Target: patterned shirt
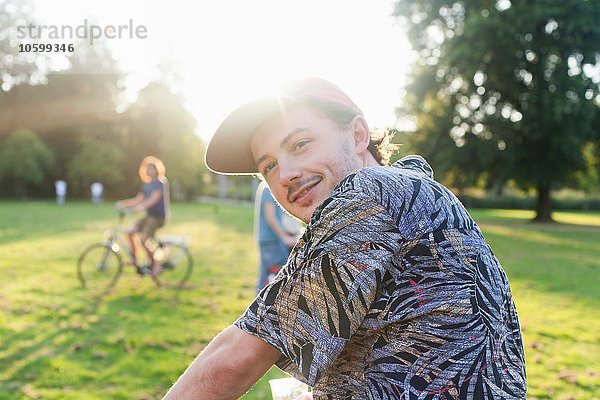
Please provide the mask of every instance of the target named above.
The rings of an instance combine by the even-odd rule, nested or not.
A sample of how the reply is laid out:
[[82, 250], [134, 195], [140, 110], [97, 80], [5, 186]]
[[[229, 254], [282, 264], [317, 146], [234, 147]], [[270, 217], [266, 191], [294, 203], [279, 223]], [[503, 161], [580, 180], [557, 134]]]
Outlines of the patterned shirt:
[[340, 182], [331, 196], [316, 209], [304, 234], [293, 250], [287, 264], [273, 282], [263, 290], [236, 323], [239, 328], [268, 342], [282, 353], [277, 365], [290, 374], [314, 387], [314, 399], [524, 399], [526, 390], [524, 353], [519, 323], [506, 275], [484, 239], [480, 230], [459, 201], [448, 189], [434, 181], [431, 167], [420, 156], [409, 156], [388, 167], [366, 167]]

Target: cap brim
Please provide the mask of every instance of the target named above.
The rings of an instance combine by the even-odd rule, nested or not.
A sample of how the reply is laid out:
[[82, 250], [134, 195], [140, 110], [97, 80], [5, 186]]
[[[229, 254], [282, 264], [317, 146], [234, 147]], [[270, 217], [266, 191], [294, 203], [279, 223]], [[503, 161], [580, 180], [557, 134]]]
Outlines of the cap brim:
[[245, 175], [258, 173], [250, 147], [253, 134], [273, 115], [299, 100], [309, 98], [329, 103], [335, 103], [353, 111], [357, 115], [362, 115], [362, 112], [350, 98], [336, 85], [320, 78], [313, 77], [290, 82], [276, 95], [263, 97], [241, 106], [235, 110], [222, 122], [209, 142], [205, 156], [205, 162], [208, 168], [214, 172], [233, 175]]
[[245, 175], [258, 173], [250, 147], [250, 142], [254, 133], [275, 113], [281, 108], [275, 97], [265, 97], [240, 106], [224, 119], [209, 142], [205, 156], [205, 162], [209, 169], [217, 173], [235, 175]]

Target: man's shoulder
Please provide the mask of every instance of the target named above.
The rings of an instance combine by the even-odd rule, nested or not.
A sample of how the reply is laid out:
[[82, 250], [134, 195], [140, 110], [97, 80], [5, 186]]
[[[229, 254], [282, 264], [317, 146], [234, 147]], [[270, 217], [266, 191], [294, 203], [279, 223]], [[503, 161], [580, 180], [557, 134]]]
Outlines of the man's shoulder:
[[162, 188], [163, 184], [159, 179], [156, 179], [146, 184], [146, 187], [151, 188], [149, 189], [154, 190]]
[[406, 198], [414, 195], [416, 188], [422, 186], [423, 181], [428, 181], [429, 185], [439, 185], [433, 181], [433, 171], [423, 157], [416, 155], [411, 155], [402, 158], [390, 166], [375, 166], [363, 168], [341, 180], [328, 200], [321, 204], [314, 215], [320, 217], [326, 207], [330, 212], [333, 208], [327, 206], [335, 205], [335, 208], [344, 208], [361, 198], [369, 198], [372, 204], [378, 204], [394, 214]]
[[439, 192], [440, 184], [434, 181], [432, 168], [421, 156], [411, 155], [402, 158], [390, 166], [376, 166], [363, 168], [344, 179], [333, 193], [333, 197], [342, 197], [350, 201], [361, 196], [369, 197], [374, 204], [381, 204], [391, 215], [396, 215], [403, 210], [403, 204], [407, 200], [411, 205], [417, 196], [428, 197], [431, 191]]
[[338, 187], [338, 191], [345, 191], [352, 190], [365, 193], [371, 195], [379, 193], [386, 190], [396, 190], [401, 186], [407, 184], [412, 185], [416, 181], [423, 179], [428, 180], [433, 180], [433, 170], [423, 157], [416, 155], [409, 155], [397, 161], [393, 164], [389, 166], [382, 166], [366, 167], [351, 175], [342, 181]]
[[421, 179], [433, 179], [433, 170], [424, 158], [418, 155], [409, 155], [400, 159], [389, 166], [385, 166], [367, 167], [362, 170], [366, 179], [386, 179], [400, 179], [405, 176]]
[[434, 179], [433, 169], [423, 157], [419, 155], [408, 155], [395, 162], [392, 167], [400, 170], [406, 172], [410, 172], [414, 174], [420, 175], [424, 178]]

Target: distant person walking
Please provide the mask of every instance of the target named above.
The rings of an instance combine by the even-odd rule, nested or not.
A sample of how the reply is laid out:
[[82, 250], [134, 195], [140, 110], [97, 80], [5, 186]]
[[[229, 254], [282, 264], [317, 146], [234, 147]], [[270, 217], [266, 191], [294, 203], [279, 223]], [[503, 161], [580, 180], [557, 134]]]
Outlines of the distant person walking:
[[127, 208], [133, 213], [146, 210], [146, 216], [138, 220], [129, 232], [129, 239], [132, 252], [133, 261], [137, 266], [136, 237], [146, 252], [150, 262], [149, 267], [144, 270], [155, 276], [160, 273], [160, 265], [154, 257], [155, 246], [151, 239], [153, 239], [157, 229], [163, 226], [169, 214], [169, 186], [168, 181], [165, 175], [166, 171], [165, 167], [161, 160], [152, 156], [148, 156], [143, 159], [139, 169], [139, 175], [143, 185], [135, 197], [119, 201], [115, 204], [119, 208]]
[[103, 184], [99, 182], [93, 182], [90, 187], [91, 197], [93, 203], [97, 205], [98, 205], [102, 204], [103, 200]]
[[66, 197], [67, 191], [67, 182], [63, 180], [56, 180], [55, 185], [56, 201], [57, 205], [61, 206], [65, 204]]
[[291, 249], [296, 242], [299, 229], [298, 223], [295, 230], [290, 229], [290, 225], [286, 220], [287, 216], [285, 215], [283, 210], [275, 201], [267, 185], [262, 181], [257, 188], [255, 198], [255, 233], [259, 248], [259, 275], [256, 287], [257, 293], [272, 280], [286, 262]]

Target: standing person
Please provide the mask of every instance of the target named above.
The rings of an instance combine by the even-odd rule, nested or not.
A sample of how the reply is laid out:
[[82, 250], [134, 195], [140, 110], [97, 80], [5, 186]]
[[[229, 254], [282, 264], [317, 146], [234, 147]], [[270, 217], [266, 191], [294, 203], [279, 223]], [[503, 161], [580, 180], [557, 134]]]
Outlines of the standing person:
[[159, 275], [161, 268], [159, 262], [154, 259], [155, 244], [152, 243], [156, 230], [164, 225], [169, 213], [169, 190], [168, 181], [165, 174], [166, 170], [164, 165], [161, 160], [153, 156], [147, 156], [142, 161], [139, 168], [139, 175], [143, 185], [135, 197], [119, 201], [115, 204], [119, 208], [125, 208], [134, 213], [139, 211], [146, 210], [146, 215], [142, 218], [138, 220], [129, 232], [129, 240], [132, 252], [133, 263], [137, 266], [136, 237], [146, 252], [149, 262], [149, 267], [142, 268], [141, 272], [150, 273], [154, 276]]
[[65, 204], [66, 197], [67, 191], [67, 182], [63, 180], [56, 180], [55, 185], [56, 201], [57, 205], [61, 206]]
[[90, 186], [90, 190], [91, 194], [92, 202], [97, 205], [101, 204], [103, 200], [103, 187], [102, 183], [98, 182], [93, 182]]
[[360, 109], [340, 88], [322, 79], [311, 78], [289, 84], [278, 97], [266, 97], [240, 107], [225, 119], [209, 143], [205, 159], [209, 168], [220, 173], [261, 174], [281, 206], [308, 224], [278, 277], [263, 289], [241, 317], [222, 332], [204, 349], [168, 393], [166, 399], [226, 399], [239, 397], [274, 364], [312, 387], [314, 399], [525, 399], [526, 387], [524, 352], [519, 322], [506, 276], [479, 229], [459, 200], [447, 189], [433, 179], [432, 169], [421, 156], [408, 156], [387, 167], [390, 150], [389, 136], [371, 133]]
[[296, 242], [297, 238], [292, 232], [288, 232], [284, 223], [284, 212], [276, 203], [270, 191], [265, 183], [261, 181], [256, 191], [255, 200], [255, 234], [259, 248], [259, 275], [257, 283], [257, 293], [268, 283], [272, 280], [279, 270], [285, 263], [289, 255], [291, 249]]

